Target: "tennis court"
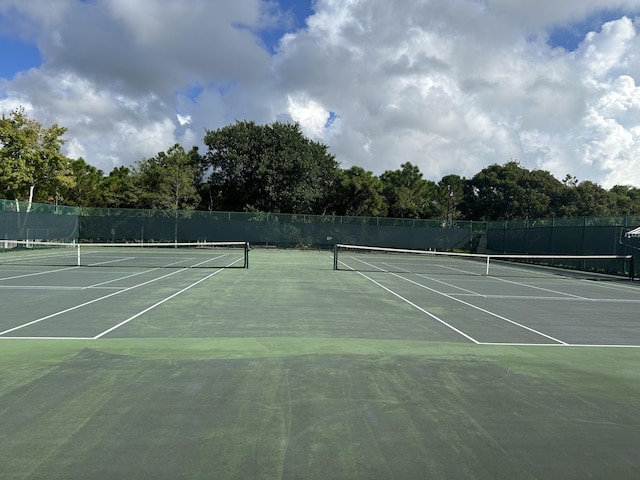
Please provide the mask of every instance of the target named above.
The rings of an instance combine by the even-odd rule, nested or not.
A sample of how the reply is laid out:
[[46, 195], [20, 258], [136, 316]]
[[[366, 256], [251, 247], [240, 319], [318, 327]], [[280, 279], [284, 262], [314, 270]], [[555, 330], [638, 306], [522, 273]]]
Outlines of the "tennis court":
[[[630, 478], [640, 476], [640, 373], [639, 282], [602, 276], [580, 276], [555, 269], [513, 265], [496, 266], [488, 276], [469, 263], [447, 264], [437, 258], [435, 270], [411, 269], [396, 259], [358, 269], [362, 261], [342, 255], [338, 271], [331, 251], [251, 250], [249, 268], [186, 268], [160, 252], [170, 265], [130, 264], [110, 256], [108, 265], [78, 266], [73, 263], [43, 266], [14, 262], [0, 266], [0, 463], [3, 478], [519, 478]], [[122, 258], [132, 258], [138, 253], [127, 251]]]

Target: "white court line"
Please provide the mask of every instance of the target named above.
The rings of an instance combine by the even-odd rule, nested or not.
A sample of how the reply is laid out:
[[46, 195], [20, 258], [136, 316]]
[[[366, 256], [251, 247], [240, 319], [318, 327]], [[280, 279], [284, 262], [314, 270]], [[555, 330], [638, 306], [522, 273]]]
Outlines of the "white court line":
[[365, 278], [413, 307], [452, 330], [474, 343], [479, 344], [477, 340], [470, 336], [431, 313], [407, 299], [383, 285], [367, 276], [361, 272], [355, 272], [357, 273]]
[[450, 295], [431, 288], [392, 272], [388, 272], [392, 275], [402, 279], [422, 288], [468, 306], [475, 309], [509, 323], [529, 331], [533, 333], [564, 345], [568, 345], [568, 343], [527, 326], [498, 314], [482, 308]]
[[[82, 286], [67, 286], [45, 285], [0, 285], [0, 290], [61, 290], [69, 290], [71, 291], [84, 290], [92, 287]], [[95, 288], [110, 289], [117, 289], [122, 287], [97, 287]]]
[[168, 277], [184, 271], [186, 269], [178, 269], [178, 270], [162, 276], [112, 293], [75, 306], [46, 316], [1, 332], [0, 333], [0, 337], [6, 334], [49, 319], [75, 310], [83, 307], [114, 296], [123, 293]]
[[[447, 286], [453, 288], [464, 291], [483, 298], [517, 298], [528, 299], [526, 298], [539, 299], [553, 298], [562, 299], [566, 298], [573, 300], [577, 299], [586, 300], [591, 300], [588, 298], [584, 297], [540, 287], [519, 282], [512, 281], [500, 278], [490, 277], [491, 279], [505, 282], [528, 288], [545, 291], [561, 295], [561, 297], [538, 297], [531, 296], [491, 295], [483, 294], [470, 290], [464, 289], [455, 285], [436, 279], [424, 274], [417, 274], [418, 276]], [[460, 294], [450, 293], [453, 295], [462, 295]], [[413, 272], [407, 271], [405, 273], [411, 273]]]
[[[466, 293], [449, 293], [449, 295], [456, 296], [476, 296], [482, 298], [490, 299], [494, 298], [501, 299], [528, 300], [570, 301], [578, 301], [600, 303], [640, 303], [640, 299], [597, 298], [593, 298], [580, 296], [527, 284], [494, 277], [492, 279], [523, 286], [559, 294], [565, 296], [544, 296], [522, 295], [505, 295], [483, 294], [454, 285], [431, 277], [424, 274], [415, 274], [420, 277], [464, 292]], [[409, 270], [405, 272], [411, 273]], [[578, 282], [583, 282], [583, 279]]]
[[[31, 288], [36, 289], [45, 289], [49, 288], [53, 290], [72, 290], [93, 289], [101, 287], [105, 285], [136, 276], [145, 274], [159, 269], [159, 267], [149, 269], [114, 279], [82, 287], [38, 286], [25, 286], [21, 287], [12, 285], [6, 286], [0, 284], [0, 289], [6, 288], [9, 289], [27, 289]], [[78, 266], [74, 266], [49, 271], [18, 275], [10, 277], [0, 278], [0, 281], [17, 279], [37, 275], [42, 275], [50, 273], [55, 273], [63, 271], [78, 269]], [[196, 267], [209, 262], [214, 261], [229, 255], [230, 254], [221, 254], [216, 257], [205, 260], [194, 265]], [[100, 266], [108, 262], [92, 263], [88, 266]], [[177, 263], [182, 263], [184, 259], [172, 263], [166, 266], [169, 267], [173, 266]], [[126, 288], [124, 287], [103, 287], [106, 288]], [[230, 265], [234, 265], [238, 260]], [[191, 260], [194, 258], [190, 258], [187, 260]], [[187, 268], [191, 267], [183, 267]]]
[[[540, 347], [604, 348], [638, 349], [640, 345], [602, 344], [571, 344], [549, 337], [559, 343], [524, 343], [502, 342], [483, 342], [475, 341], [474, 343], [480, 346], [507, 346]], [[466, 294], [451, 294], [460, 296], [464, 295], [469, 296], [476, 296], [486, 298], [501, 297], [503, 296], [496, 296], [484, 295], [443, 282], [424, 275], [417, 275], [419, 276], [467, 292]], [[616, 299], [591, 299], [583, 297], [572, 298], [570, 297], [540, 297], [540, 299], [558, 300], [565, 301], [574, 301], [578, 300], [589, 301], [619, 302], [622, 300]], [[378, 267], [363, 261], [357, 258], [352, 258], [385, 273], [390, 273], [408, 281], [412, 281], [401, 276]], [[447, 296], [456, 301], [457, 299], [438, 291], [432, 290], [436, 293]], [[634, 288], [638, 291], [637, 287], [632, 287], [624, 285], [622, 287], [626, 289]], [[636, 303], [636, 300], [623, 300], [623, 302]], [[415, 282], [411, 282], [423, 288], [429, 288]], [[474, 308], [479, 308], [465, 302], [459, 301]], [[339, 262], [348, 268], [355, 271], [343, 262]], [[526, 296], [521, 298], [525, 299], [538, 298]], [[602, 285], [602, 287], [609, 288], [614, 288], [607, 285]], [[504, 298], [518, 298], [511, 296], [504, 296]], [[385, 290], [391, 291], [382, 285]], [[525, 325], [521, 327], [528, 329]], [[547, 335], [536, 332], [544, 336]], [[486, 312], [494, 315], [492, 312]], [[377, 282], [370, 280], [377, 284]]]
[[557, 302], [604, 303], [635, 304], [640, 303], [640, 299], [628, 299], [606, 298], [593, 298], [581, 297], [575, 298], [552, 296], [517, 295], [492, 295], [465, 293], [449, 293], [449, 295], [459, 297], [476, 297], [488, 299], [522, 300], [553, 301]]
[[[105, 285], [123, 280], [129, 278], [141, 275], [158, 270], [160, 268], [153, 268], [123, 276], [110, 280], [86, 286], [59, 286], [47, 285], [37, 286], [31, 285], [27, 286], [7, 285], [0, 285], [0, 289], [20, 289], [24, 290], [35, 289], [66, 290], [75, 290], [98, 289], [123, 289], [128, 287], [107, 287]], [[72, 267], [73, 269], [77, 269], [79, 267]]]
[[518, 282], [496, 277], [492, 277], [492, 279], [512, 284], [534, 289], [545, 291], [569, 297], [572, 297], [576, 299], [588, 300], [588, 298], [576, 295], [558, 291], [542, 287], [531, 285], [525, 284]]
[[[133, 260], [140, 257], [134, 256], [129, 257], [124, 257], [101, 262], [90, 263], [86, 265], [90, 267], [101, 266], [108, 264], [120, 262]], [[184, 259], [181, 259], [174, 262], [165, 265], [162, 268], [172, 267], [176, 266], [177, 268], [179, 267], [186, 268], [190, 268], [190, 266], [178, 265], [177, 264], [184, 262]], [[164, 258], [162, 257], [152, 257], [146, 256], [142, 258]], [[201, 262], [194, 265], [196, 267], [206, 262]], [[160, 268], [162, 267], [158, 267], [156, 268]]]
[[[430, 265], [431, 266], [466, 274], [472, 276], [485, 276], [479, 273], [460, 269], [436, 263]], [[392, 264], [388, 262], [381, 262], [381, 264], [391, 268], [395, 270], [403, 270], [409, 273], [410, 271], [401, 267], [396, 264]], [[366, 264], [368, 263], [358, 258], [349, 257], [353, 259], [361, 262]], [[378, 267], [382, 272], [383, 271], [387, 271]]]
[[[221, 268], [177, 292], [165, 298], [153, 305], [141, 311], [116, 325], [93, 337], [93, 339], [98, 339], [135, 319], [160, 305], [175, 297], [192, 288], [202, 282], [220, 273], [223, 269]], [[226, 266], [229, 267], [244, 259], [238, 259]], [[211, 260], [206, 260], [195, 265], [200, 265]]]
[[88, 266], [99, 266], [121, 262], [127, 261], [137, 258], [135, 257], [123, 257], [125, 258], [121, 258], [100, 262], [99, 262], [88, 264]]
[[453, 271], [466, 274], [472, 276], [486, 276], [485, 274], [476, 272], [472, 272], [470, 271], [452, 267], [438, 264], [439, 267], [444, 269]]
[[[215, 257], [209, 258], [193, 265], [177, 265], [189, 261], [191, 261], [202, 257], [190, 257], [182, 258], [164, 266], [163, 268], [174, 266], [189, 268], [197, 267], [203, 264], [215, 261], [231, 254], [225, 253], [219, 255]], [[161, 259], [166, 258], [161, 255], [157, 256], [141, 256], [143, 257], [135, 256], [126, 257], [100, 262], [86, 264], [91, 267], [97, 266], [102, 266], [106, 264], [114, 263], [133, 260], [139, 258], [143, 258], [150, 259], [154, 258]], [[231, 264], [238, 262], [236, 261]]]
[[[518, 347], [550, 347], [573, 348], [607, 348], [630, 349], [636, 349], [640, 348], [640, 345], [608, 344], [568, 344], [548, 343], [550, 344], [538, 343], [486, 342], [478, 342], [475, 344], [479, 346]], [[0, 340], [54, 340], [65, 341], [74, 340], [93, 341], [96, 337], [34, 337], [12, 336], [1, 336]]]
[[0, 336], [0, 340], [9, 340], [7, 339], [16, 340], [86, 340], [93, 340], [93, 337], [35, 337], [13, 336]]
[[98, 339], [111, 332], [117, 329], [142, 315], [159, 306], [166, 302], [190, 289], [202, 282], [206, 280], [223, 271], [223, 269], [220, 269], [191, 284], [179, 291], [167, 297], [134, 315], [114, 326], [93, 337], [94, 340]]
[[479, 345], [484, 346], [503, 346], [516, 347], [520, 346], [527, 347], [561, 347], [565, 348], [569, 347], [574, 348], [610, 348], [633, 349], [640, 348], [640, 345], [611, 344], [552, 344], [530, 343], [516, 343], [484, 342], [480, 342]]
[[575, 282], [576, 283], [581, 282], [588, 281], [591, 286], [595, 287], [609, 290], [613, 290], [617, 292], [622, 291], [629, 292], [633, 292], [640, 295], [640, 289], [637, 282], [632, 282], [627, 280], [617, 279], [613, 281], [601, 281], [585, 279], [582, 279]]
[[[580, 296], [533, 285], [523, 283], [501, 278], [497, 277], [490, 277], [491, 279], [529, 288], [548, 292], [573, 298], [588, 300], [587, 298]], [[447, 285], [447, 286], [472, 293], [477, 293], [470, 290], [467, 290], [439, 280], [434, 279], [424, 274], [418, 274], [418, 276]], [[466, 273], [473, 276], [483, 276], [455, 268], [438, 265], [440, 267], [463, 273]], [[488, 296], [481, 294], [476, 295], [487, 298]], [[401, 269], [408, 273], [412, 273], [408, 270], [401, 268]]]
[[[0, 332], [0, 338], [17, 338], [15, 337], [2, 337], [6, 334], [63, 314], [114, 296], [157, 281], [190, 269], [189, 267], [179, 269], [168, 274], [150, 280], [98, 298], [55, 313], [10, 329]], [[173, 295], [165, 299], [153, 306], [125, 321], [94, 337], [90, 337], [91, 340], [97, 339], [109, 332], [156, 306], [181, 293], [223, 270], [224, 269], [220, 269]], [[228, 265], [229, 267], [244, 259], [238, 259]], [[204, 261], [194, 265], [197, 266], [208, 262]], [[72, 337], [61, 337], [64, 338], [74, 338]], [[52, 339], [57, 337], [48, 337]]]
[[[419, 276], [426, 279], [442, 284], [460, 291], [465, 292], [464, 294], [457, 294], [451, 293], [451, 295], [466, 295], [477, 296], [481, 297], [484, 295], [477, 292], [454, 285], [428, 276], [424, 274], [416, 274]], [[406, 270], [407, 273], [411, 273], [410, 271]]]
[[[148, 269], [138, 272], [113, 279], [84, 287], [82, 287], [86, 289], [101, 288], [106, 288], [102, 286], [129, 278], [141, 275], [158, 270], [162, 267], [157, 267]], [[92, 264], [89, 266], [99, 266], [102, 264]], [[110, 287], [113, 288], [125, 288], [123, 287]], [[173, 266], [175, 262], [167, 266]]]
[[[153, 268], [120, 277], [110, 280], [90, 285], [82, 288], [90, 289], [102, 287], [105, 285], [119, 281], [129, 278], [141, 275], [158, 270], [160, 268]], [[114, 288], [122, 288], [120, 287], [111, 287]]]
[[22, 274], [9, 277], [0, 277], [0, 281], [11, 280], [33, 276], [44, 275], [51, 273], [55, 273], [65, 271], [76, 269], [78, 268], [76, 265], [71, 267], [67, 267], [60, 269], [44, 271], [45, 272], [38, 272], [26, 274]]
[[369, 266], [407, 281], [432, 292], [446, 297], [457, 302], [458, 302], [504, 321], [510, 323], [533, 333], [561, 344], [568, 345], [567, 343], [529, 327], [487, 310], [464, 301], [460, 299], [439, 291], [426, 286], [422, 284], [406, 278], [393, 272], [388, 272], [376, 266], [362, 260], [356, 259]]
[[[482, 273], [465, 270], [437, 263], [432, 263], [431, 266], [440, 268], [465, 274], [472, 276], [486, 276]], [[381, 262], [382, 265], [389, 267], [394, 270], [403, 270], [409, 273], [410, 271], [401, 267], [397, 264], [393, 264], [388, 262]], [[356, 257], [349, 257], [356, 260], [369, 265], [368, 263]], [[382, 271], [387, 271], [376, 266], [375, 267]]]
[[[156, 267], [120, 277], [114, 279], [83, 287], [80, 288], [84, 289], [107, 288], [126, 288], [124, 287], [103, 287], [105, 285], [123, 280], [129, 278], [141, 275], [158, 270], [162, 267]], [[206, 262], [216, 260], [229, 254], [224, 254], [209, 260], [198, 263], [195, 266], [197, 267]], [[92, 263], [88, 266], [101, 266], [109, 262]], [[184, 261], [180, 260], [167, 265], [169, 267], [173, 266], [177, 263]], [[135, 256], [130, 258], [136, 258]]]

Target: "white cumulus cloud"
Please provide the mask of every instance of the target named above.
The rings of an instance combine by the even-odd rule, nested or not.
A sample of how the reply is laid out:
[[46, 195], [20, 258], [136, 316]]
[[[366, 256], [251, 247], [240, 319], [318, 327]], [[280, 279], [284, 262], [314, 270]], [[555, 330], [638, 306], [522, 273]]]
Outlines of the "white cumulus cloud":
[[191, 116], [189, 115], [185, 115], [177, 114], [176, 116], [179, 123], [182, 126], [191, 124]]
[[[42, 123], [57, 123], [68, 128], [66, 151], [108, 172], [114, 166], [132, 164], [180, 142], [187, 148], [200, 143], [205, 132], [243, 119], [264, 123], [280, 120], [299, 122], [305, 134], [326, 144], [344, 168], [355, 164], [378, 174], [408, 161], [418, 166], [426, 178], [437, 180], [451, 172], [469, 177], [491, 164], [517, 160], [527, 168], [546, 168], [560, 179], [569, 174], [610, 187], [617, 183], [640, 185], [640, 16], [638, 0], [443, 0], [390, 2], [386, 0], [313, 0], [313, 13], [298, 30], [284, 31], [276, 48], [272, 50], [263, 36], [291, 24], [289, 16], [274, 1], [254, 0], [215, 3], [208, 0], [104, 0], [92, 2], [0, 0], [0, 28], [39, 45], [44, 64], [0, 81], [0, 111], [5, 112], [22, 105]], [[582, 31], [578, 48], [560, 48], [550, 42], [550, 32], [557, 27], [576, 28], [590, 18], [589, 31]], [[608, 21], [596, 22], [602, 12], [609, 12]]]

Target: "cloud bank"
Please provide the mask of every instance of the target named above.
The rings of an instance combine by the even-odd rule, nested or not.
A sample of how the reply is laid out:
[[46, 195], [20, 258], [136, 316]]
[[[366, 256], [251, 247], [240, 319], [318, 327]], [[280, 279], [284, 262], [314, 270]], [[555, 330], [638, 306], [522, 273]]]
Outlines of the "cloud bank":
[[[640, 186], [640, 17], [638, 0], [543, 0], [533, 3], [526, 0], [315, 0], [312, 15], [296, 23], [303, 27], [292, 30], [291, 12], [285, 4], [256, 0], [227, 2], [163, 0], [28, 1], [0, 0], [0, 31], [38, 44], [43, 64], [0, 81], [0, 110], [5, 113], [21, 104], [44, 125], [55, 122], [68, 128], [66, 153], [74, 158], [79, 156], [108, 173], [114, 166], [129, 165], [178, 143], [188, 147], [199, 144], [207, 129], [215, 129], [239, 120], [300, 122], [306, 135], [327, 144], [343, 167], [358, 165], [379, 174], [408, 161], [418, 166], [426, 177], [436, 180], [451, 173], [469, 177], [491, 164], [517, 160], [525, 167], [547, 169], [560, 179], [568, 174], [609, 187], [620, 184]], [[552, 32], [559, 28], [578, 31], [577, 47], [569, 47], [552, 40]]]

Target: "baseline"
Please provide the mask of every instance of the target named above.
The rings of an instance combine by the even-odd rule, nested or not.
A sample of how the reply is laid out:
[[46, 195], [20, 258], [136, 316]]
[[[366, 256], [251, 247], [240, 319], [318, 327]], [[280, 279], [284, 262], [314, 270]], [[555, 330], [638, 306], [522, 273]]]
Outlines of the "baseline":
[[519, 347], [549, 347], [572, 348], [606, 348], [617, 349], [615, 348], [624, 349], [635, 349], [640, 348], [640, 345], [612, 344], [550, 344], [528, 343], [495, 342], [479, 342], [480, 346], [510, 346]]

